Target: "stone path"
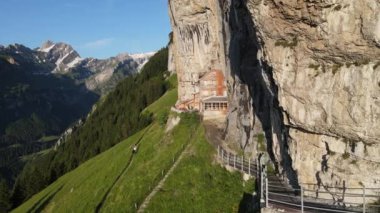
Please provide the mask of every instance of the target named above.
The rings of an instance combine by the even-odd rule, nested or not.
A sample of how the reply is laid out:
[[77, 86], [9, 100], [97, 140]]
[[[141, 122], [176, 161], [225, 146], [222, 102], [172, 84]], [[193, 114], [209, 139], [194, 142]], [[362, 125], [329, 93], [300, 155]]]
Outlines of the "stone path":
[[146, 198], [140, 206], [137, 212], [139, 213], [143, 213], [148, 206], [151, 200], [156, 194], [163, 186], [168, 177], [170, 176], [175, 169], [186, 154], [188, 149], [189, 149], [190, 143], [189, 143], [182, 152], [178, 158], [160, 182], [158, 184]]

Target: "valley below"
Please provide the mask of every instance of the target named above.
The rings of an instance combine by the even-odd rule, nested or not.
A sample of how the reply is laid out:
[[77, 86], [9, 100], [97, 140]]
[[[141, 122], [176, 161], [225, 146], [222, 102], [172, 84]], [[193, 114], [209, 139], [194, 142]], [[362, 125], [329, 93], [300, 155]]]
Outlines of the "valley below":
[[63, 132], [71, 132], [76, 125], [82, 123], [93, 108], [94, 104], [103, 96], [107, 95], [121, 81], [128, 76], [136, 74], [154, 53], [141, 54], [135, 55], [123, 54], [107, 59], [83, 59], [70, 45], [63, 43], [55, 43], [48, 41], [39, 48], [31, 49], [18, 44], [0, 47], [0, 165], [0, 173], [1, 179], [5, 179], [8, 184], [12, 186], [25, 163], [53, 148]]

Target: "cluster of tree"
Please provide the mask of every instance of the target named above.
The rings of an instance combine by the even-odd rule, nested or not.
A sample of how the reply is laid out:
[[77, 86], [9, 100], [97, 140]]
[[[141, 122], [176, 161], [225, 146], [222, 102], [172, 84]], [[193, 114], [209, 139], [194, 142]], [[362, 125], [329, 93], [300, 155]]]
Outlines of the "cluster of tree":
[[9, 189], [8, 185], [4, 179], [0, 179], [0, 213], [6, 212], [10, 209], [11, 205], [9, 193]]
[[[91, 109], [94, 103], [99, 99], [98, 95], [87, 90], [84, 85], [79, 85], [67, 77], [47, 74], [50, 67], [45, 68], [29, 59], [23, 54], [16, 54], [14, 56], [18, 64], [11, 64], [6, 60], [9, 56], [0, 57], [0, 178], [4, 179], [12, 187], [17, 176], [24, 166], [26, 158], [21, 159], [20, 157], [38, 152], [44, 149], [50, 148], [54, 142], [46, 143], [46, 141], [39, 143], [39, 139], [46, 135], [58, 135], [62, 132], [74, 122], [87, 114]], [[41, 74], [39, 70], [44, 70], [47, 72]]]
[[148, 113], [141, 113], [145, 108], [163, 95], [169, 89], [170, 85], [166, 78], [168, 74], [167, 70], [168, 52], [168, 48], [163, 48], [149, 60], [140, 73], [126, 78], [111, 92], [107, 95], [105, 99], [98, 102], [95, 109], [87, 119], [83, 126], [74, 131], [66, 142], [57, 149], [39, 157], [26, 165], [24, 169], [17, 179], [13, 192], [12, 198], [13, 206], [17, 206], [30, 197], [44, 188], [64, 174], [74, 169], [87, 160], [106, 150], [150, 124], [152, 120], [152, 115]]
[[18, 65], [13, 65], [0, 60], [0, 146], [3, 147], [16, 144], [22, 144], [35, 141], [43, 135], [58, 134], [68, 127], [70, 124], [88, 113], [94, 103], [98, 100], [99, 96], [85, 89], [83, 85], [76, 85], [70, 78], [51, 75], [45, 75], [35, 74], [36, 70], [41, 69], [37, 65], [29, 63], [21, 63]]
[[[48, 127], [47, 123], [42, 120], [37, 114], [33, 113], [32, 113], [30, 117], [23, 118], [16, 121], [12, 123], [6, 128], [5, 132], [6, 136], [10, 138], [14, 138], [17, 141], [24, 142], [28, 142], [32, 140], [35, 140], [42, 136], [49, 127]], [[58, 129], [57, 127], [53, 127], [52, 129]]]
[[[20, 146], [13, 146], [5, 148], [0, 148], [0, 168], [7, 167], [15, 162], [15, 159], [17, 159], [23, 156], [26, 156], [31, 154], [40, 152], [40, 151], [48, 149], [54, 146], [56, 142], [56, 140], [50, 140], [52, 141], [42, 142], [36, 142], [30, 143]], [[2, 174], [1, 171], [0, 174]]]

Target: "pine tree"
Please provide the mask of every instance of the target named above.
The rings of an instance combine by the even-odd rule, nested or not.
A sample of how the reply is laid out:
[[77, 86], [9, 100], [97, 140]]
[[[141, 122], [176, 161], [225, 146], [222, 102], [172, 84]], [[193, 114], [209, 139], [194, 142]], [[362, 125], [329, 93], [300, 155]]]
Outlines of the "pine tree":
[[9, 189], [7, 184], [4, 180], [0, 180], [0, 212], [7, 212], [10, 208], [10, 196]]

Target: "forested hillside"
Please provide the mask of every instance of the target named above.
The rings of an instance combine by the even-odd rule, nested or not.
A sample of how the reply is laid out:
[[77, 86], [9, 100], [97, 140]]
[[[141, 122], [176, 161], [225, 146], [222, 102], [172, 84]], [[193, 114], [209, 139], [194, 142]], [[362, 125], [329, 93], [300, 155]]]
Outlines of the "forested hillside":
[[56, 137], [76, 120], [86, 115], [90, 110], [93, 104], [97, 101], [99, 96], [94, 93], [89, 91], [82, 85], [77, 85], [69, 78], [62, 76], [36, 74], [41, 70], [46, 69], [42, 65], [26, 59], [24, 61], [18, 60], [17, 65], [12, 56], [0, 54], [0, 178], [6, 179], [7, 184], [12, 185], [24, 162], [20, 157], [41, 151], [54, 145]]
[[[187, 113], [177, 114], [169, 110], [177, 101], [177, 89], [175, 88], [167, 92], [158, 100], [144, 110], [153, 114], [153, 121], [150, 125], [103, 153], [89, 160], [74, 170], [66, 174], [42, 191], [18, 207], [14, 212], [53, 212], [133, 212], [140, 211], [145, 205], [145, 212], [248, 212], [246, 204], [252, 205], [251, 193], [254, 188], [254, 181], [244, 181], [238, 172], [232, 173], [215, 163], [216, 149], [205, 139], [205, 131], [196, 113]], [[165, 121], [168, 114], [171, 120], [180, 118], [180, 122], [169, 132]], [[166, 176], [166, 181], [149, 202], [145, 202], [150, 195]], [[138, 142], [138, 150], [136, 154], [132, 154], [132, 148]], [[170, 80], [176, 82], [174, 75]], [[177, 167], [173, 168], [176, 163]]]
[[96, 109], [86, 121], [82, 127], [73, 132], [69, 139], [56, 150], [43, 155], [28, 164], [18, 178], [12, 195], [13, 206], [17, 206], [31, 196], [44, 188], [61, 176], [77, 167], [84, 162], [94, 156], [108, 149], [139, 130], [147, 126], [152, 121], [152, 115], [149, 113], [141, 113], [143, 109], [163, 95], [170, 87], [170, 83], [166, 80], [168, 75], [167, 69], [168, 53], [167, 48], [164, 48], [151, 58], [151, 60], [145, 65], [140, 74], [128, 77], [124, 80], [103, 100], [96, 105]]

